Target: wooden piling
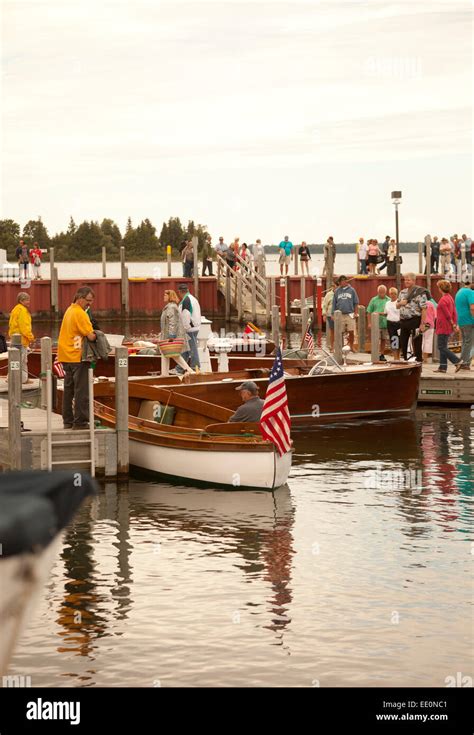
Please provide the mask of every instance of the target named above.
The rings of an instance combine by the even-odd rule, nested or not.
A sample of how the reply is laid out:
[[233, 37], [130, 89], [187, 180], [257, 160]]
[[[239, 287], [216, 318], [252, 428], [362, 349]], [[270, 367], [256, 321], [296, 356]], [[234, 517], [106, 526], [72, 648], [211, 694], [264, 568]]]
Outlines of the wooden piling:
[[41, 375], [40, 379], [41, 381], [41, 408], [46, 410], [47, 404], [47, 393], [46, 376], [47, 370], [52, 370], [52, 341], [50, 337], [41, 337]]
[[49, 252], [50, 260], [50, 290], [51, 310], [56, 317], [59, 308], [58, 303], [58, 271], [55, 265], [55, 247], [51, 247]]
[[117, 446], [117, 475], [124, 475], [128, 474], [129, 468], [129, 443], [128, 420], [129, 407], [128, 384], [128, 351], [126, 347], [118, 347], [115, 351], [115, 400], [116, 422]]
[[199, 281], [198, 258], [198, 238], [195, 234], [192, 238], [193, 252], [193, 258], [194, 264], [193, 268], [194, 278], [194, 295], [198, 300], [199, 296]]
[[227, 321], [230, 317], [231, 305], [231, 278], [229, 270], [226, 270], [225, 277], [225, 317]]
[[129, 312], [129, 290], [128, 269], [125, 264], [125, 247], [121, 245], [120, 250], [121, 274], [121, 303], [122, 309], [127, 315]]
[[257, 315], [257, 298], [256, 281], [255, 274], [256, 273], [252, 272], [251, 279], [251, 307], [252, 321], [255, 322]]
[[297, 276], [298, 274], [298, 252], [296, 247], [293, 248], [294, 264], [294, 275]]
[[301, 276], [300, 281], [300, 313], [303, 314], [303, 311], [306, 306], [306, 280], [305, 276]]
[[431, 237], [427, 235], [426, 242], [426, 271], [427, 289], [431, 294]]
[[243, 284], [242, 279], [240, 276], [237, 281], [237, 316], [240, 324], [243, 320], [244, 316], [243, 293]]
[[302, 343], [304, 346], [304, 338], [306, 334], [308, 326], [309, 314], [309, 309], [306, 305], [302, 310], [301, 315], [301, 331]]
[[366, 307], [362, 305], [359, 305], [358, 310], [358, 352], [365, 352], [366, 334]]
[[419, 274], [423, 274], [423, 245], [420, 241], [418, 244], [418, 258], [419, 266], [418, 270]]
[[339, 309], [334, 312], [334, 355], [335, 359], [339, 364], [343, 364], [343, 354], [342, 350], [343, 344], [342, 316], [342, 313]]
[[265, 295], [266, 303], [265, 305], [266, 325], [268, 328], [271, 324], [271, 310], [272, 306], [271, 299], [271, 279], [266, 277], [266, 284]]
[[272, 340], [277, 347], [279, 345], [280, 339], [279, 313], [279, 309], [277, 305], [273, 305], [272, 308], [271, 320], [272, 326]]
[[380, 317], [378, 313], [371, 313], [371, 361], [375, 362], [379, 360], [380, 352]]
[[106, 278], [106, 247], [104, 246], [102, 246], [102, 277], [105, 278]]
[[22, 383], [21, 354], [21, 335], [13, 334], [11, 341], [11, 345], [8, 351], [8, 432], [9, 454], [9, 465], [11, 470], [21, 470], [21, 405]]
[[172, 273], [171, 272], [171, 245], [168, 245], [166, 249], [167, 255], [167, 276], [171, 278]]
[[287, 297], [286, 278], [280, 278], [280, 326], [282, 330], [286, 330], [287, 306]]

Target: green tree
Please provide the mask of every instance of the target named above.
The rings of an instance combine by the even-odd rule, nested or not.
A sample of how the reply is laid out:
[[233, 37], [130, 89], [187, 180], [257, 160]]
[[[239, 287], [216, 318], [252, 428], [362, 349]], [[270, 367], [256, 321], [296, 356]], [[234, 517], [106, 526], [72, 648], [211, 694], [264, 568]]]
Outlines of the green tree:
[[37, 242], [40, 248], [49, 249], [51, 243], [51, 239], [43, 222], [38, 217], [38, 220], [29, 220], [25, 225], [23, 229], [23, 238], [26, 244], [30, 247], [32, 246], [34, 242]]
[[178, 253], [181, 245], [182, 241], [186, 239], [186, 232], [179, 218], [180, 217], [171, 217], [166, 224], [164, 221], [159, 240], [162, 251], [166, 254], [166, 246], [171, 245], [173, 252]]
[[102, 234], [102, 246], [106, 246], [107, 256], [108, 258], [113, 259], [119, 258], [120, 250], [122, 243], [122, 236], [119, 228], [113, 220], [108, 218], [104, 218], [100, 226]]
[[15, 252], [17, 247], [18, 247], [20, 235], [20, 225], [11, 219], [6, 219], [4, 220], [0, 220], [0, 248], [7, 250], [7, 259], [13, 261], [15, 260]]
[[75, 234], [77, 229], [76, 225], [72, 216], [71, 215], [70, 219], [67, 232], [71, 236]]
[[207, 225], [195, 225], [191, 219], [188, 223], [186, 230], [186, 239], [189, 240], [194, 236], [198, 236], [198, 250], [200, 253], [203, 247], [204, 243], [209, 235], [207, 229]]
[[126, 229], [126, 233], [127, 233], [132, 230], [133, 230], [132, 221], [130, 215], [127, 220]]
[[80, 224], [75, 233], [71, 238], [70, 260], [89, 260], [96, 261], [101, 259], [101, 252], [103, 234], [98, 223], [91, 221], [85, 221]]

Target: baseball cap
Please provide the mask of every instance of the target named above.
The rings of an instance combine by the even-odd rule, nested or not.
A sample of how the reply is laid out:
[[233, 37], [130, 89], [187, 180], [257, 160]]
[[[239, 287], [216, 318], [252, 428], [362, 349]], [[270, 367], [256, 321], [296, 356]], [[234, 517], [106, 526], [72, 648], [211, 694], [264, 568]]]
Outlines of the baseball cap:
[[236, 391], [246, 390], [253, 394], [257, 394], [258, 392], [258, 387], [256, 383], [252, 381], [244, 381], [240, 386], [236, 387]]

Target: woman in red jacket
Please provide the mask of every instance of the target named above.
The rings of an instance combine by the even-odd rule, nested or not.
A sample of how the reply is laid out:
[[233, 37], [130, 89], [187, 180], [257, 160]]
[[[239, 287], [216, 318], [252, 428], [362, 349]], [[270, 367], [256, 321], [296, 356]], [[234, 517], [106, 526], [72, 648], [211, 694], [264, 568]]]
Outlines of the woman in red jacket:
[[437, 310], [436, 331], [440, 356], [440, 363], [437, 372], [446, 373], [448, 364], [448, 360], [455, 365], [456, 372], [460, 369], [462, 362], [455, 354], [448, 349], [448, 340], [451, 333], [459, 330], [457, 323], [457, 316], [454, 301], [451, 295], [452, 286], [450, 282], [446, 280], [439, 280], [438, 287], [443, 294], [438, 304]]

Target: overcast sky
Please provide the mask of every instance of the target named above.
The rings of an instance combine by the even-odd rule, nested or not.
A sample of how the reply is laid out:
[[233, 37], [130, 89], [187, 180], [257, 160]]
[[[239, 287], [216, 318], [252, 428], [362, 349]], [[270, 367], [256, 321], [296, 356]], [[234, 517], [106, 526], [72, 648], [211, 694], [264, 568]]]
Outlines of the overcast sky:
[[214, 236], [278, 243], [286, 233], [295, 241], [323, 242], [330, 233], [338, 242], [393, 233], [392, 189], [401, 189], [400, 240], [420, 240], [426, 234], [472, 233], [472, 11], [470, 1], [446, 0], [291, 2], [226, 1], [164, 2], [38, 0], [31, 2], [1, 0], [2, 49], [1, 128], [2, 180], [0, 217], [24, 223], [40, 214], [51, 234], [66, 228], [71, 214], [75, 220], [113, 218], [123, 230], [129, 214], [134, 224], [148, 216], [160, 231], [162, 221], [172, 216], [205, 224]]

